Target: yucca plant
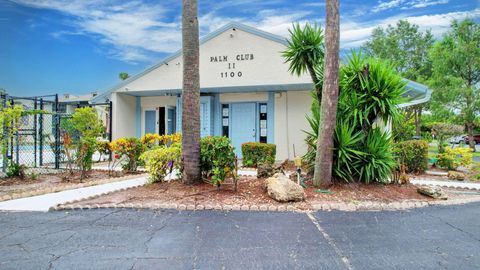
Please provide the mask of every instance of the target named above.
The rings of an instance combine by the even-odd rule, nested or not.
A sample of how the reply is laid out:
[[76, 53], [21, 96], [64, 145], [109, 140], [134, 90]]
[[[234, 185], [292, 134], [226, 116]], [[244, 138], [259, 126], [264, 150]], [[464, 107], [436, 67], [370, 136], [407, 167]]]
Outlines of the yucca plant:
[[363, 147], [364, 155], [363, 157], [353, 162], [353, 165], [358, 172], [358, 176], [359, 180], [368, 183], [374, 181], [382, 183], [386, 183], [390, 182], [392, 171], [396, 165], [392, 150], [392, 146], [390, 136], [385, 132], [380, 130], [380, 128], [373, 128], [366, 137]]
[[387, 62], [371, 58], [365, 58], [361, 52], [352, 52], [352, 54], [348, 59], [348, 63], [342, 67], [340, 86], [342, 90], [339, 103], [339, 114], [343, 117], [352, 121], [355, 126], [360, 125], [366, 134], [372, 128], [374, 123], [378, 119], [382, 119], [385, 124], [390, 119], [395, 122], [399, 120], [400, 114], [397, 106], [404, 100], [402, 96], [405, 90], [405, 83], [400, 76], [396, 74], [394, 68]]
[[316, 94], [319, 100], [321, 100], [321, 96], [322, 84], [320, 82], [324, 76], [319, 77], [317, 69], [323, 69], [324, 51], [324, 37], [322, 28], [317, 25], [305, 24], [303, 28], [297, 22], [289, 31], [291, 39], [287, 41], [287, 49], [282, 54], [285, 60], [285, 63], [289, 63], [289, 71], [293, 74], [299, 76], [308, 71], [309, 75], [310, 75], [315, 86]]
[[350, 123], [338, 120], [334, 136], [334, 143], [335, 147], [334, 154], [334, 158], [333, 175], [338, 178], [348, 182], [352, 180], [358, 173], [359, 168], [354, 165], [366, 155], [360, 147], [365, 137], [361, 131], [356, 131], [354, 127]]
[[[358, 180], [368, 183], [372, 181], [384, 182], [389, 180], [391, 172], [395, 163], [391, 153], [391, 140], [387, 134], [375, 127], [375, 121], [382, 119], [386, 124], [388, 120], [397, 121], [401, 118], [397, 107], [403, 100], [402, 95], [406, 85], [389, 64], [370, 58], [366, 58], [360, 53], [353, 52], [346, 63], [340, 69], [340, 95], [337, 113], [337, 126], [334, 136], [334, 158], [333, 175], [337, 178], [345, 181]], [[305, 131], [307, 135], [306, 142], [310, 149], [303, 158], [307, 164], [314, 164], [316, 152], [316, 143], [318, 135], [318, 127], [320, 123], [320, 114], [318, 98], [314, 94], [311, 109], [311, 114], [306, 116], [311, 130]], [[316, 68], [321, 82], [323, 77], [322, 68]]]

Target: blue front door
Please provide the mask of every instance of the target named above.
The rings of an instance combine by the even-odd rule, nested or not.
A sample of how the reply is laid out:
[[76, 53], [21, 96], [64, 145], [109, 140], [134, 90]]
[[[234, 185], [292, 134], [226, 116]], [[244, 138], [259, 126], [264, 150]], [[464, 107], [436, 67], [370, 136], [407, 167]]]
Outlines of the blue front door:
[[231, 105], [231, 116], [230, 137], [235, 148], [235, 151], [238, 157], [241, 157], [241, 144], [248, 142], [252, 142], [256, 141], [256, 103], [235, 103]]
[[156, 110], [146, 110], [145, 113], [145, 134], [152, 133], [152, 134], [156, 133]]

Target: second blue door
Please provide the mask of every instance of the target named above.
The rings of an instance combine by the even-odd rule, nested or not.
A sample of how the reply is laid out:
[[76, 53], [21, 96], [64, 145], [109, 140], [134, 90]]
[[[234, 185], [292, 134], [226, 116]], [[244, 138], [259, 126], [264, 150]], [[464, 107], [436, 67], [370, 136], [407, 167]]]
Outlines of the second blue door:
[[235, 103], [231, 105], [231, 116], [230, 137], [235, 148], [235, 151], [238, 157], [241, 157], [241, 144], [248, 142], [252, 142], [256, 141], [256, 103]]

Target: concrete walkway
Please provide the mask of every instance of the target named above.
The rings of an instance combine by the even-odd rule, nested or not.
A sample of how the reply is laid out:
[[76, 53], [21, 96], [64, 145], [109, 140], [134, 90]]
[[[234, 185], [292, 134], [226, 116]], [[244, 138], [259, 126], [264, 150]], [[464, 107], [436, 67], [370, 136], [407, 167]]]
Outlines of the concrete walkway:
[[436, 186], [445, 187], [458, 188], [475, 189], [480, 190], [480, 183], [465, 182], [453, 181], [430, 180], [418, 179], [413, 179], [409, 181], [415, 185], [423, 185]]
[[143, 185], [147, 183], [147, 177], [143, 176], [137, 178], [116, 182], [104, 184], [81, 188], [63, 191], [59, 192], [24, 198], [0, 202], [0, 211], [48, 211], [50, 208], [63, 203], [84, 199], [89, 197], [120, 190], [125, 188], [129, 188]]

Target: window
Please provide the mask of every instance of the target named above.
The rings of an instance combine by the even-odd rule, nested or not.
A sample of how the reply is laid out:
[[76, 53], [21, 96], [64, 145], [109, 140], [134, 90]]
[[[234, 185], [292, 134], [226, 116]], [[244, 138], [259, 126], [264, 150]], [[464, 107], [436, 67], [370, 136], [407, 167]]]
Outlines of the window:
[[227, 104], [222, 104], [222, 135], [228, 137], [229, 135], [229, 105]]
[[267, 143], [267, 104], [265, 103], [259, 103], [259, 109], [260, 129], [260, 134], [259, 139], [260, 137], [260, 142], [265, 143]]

